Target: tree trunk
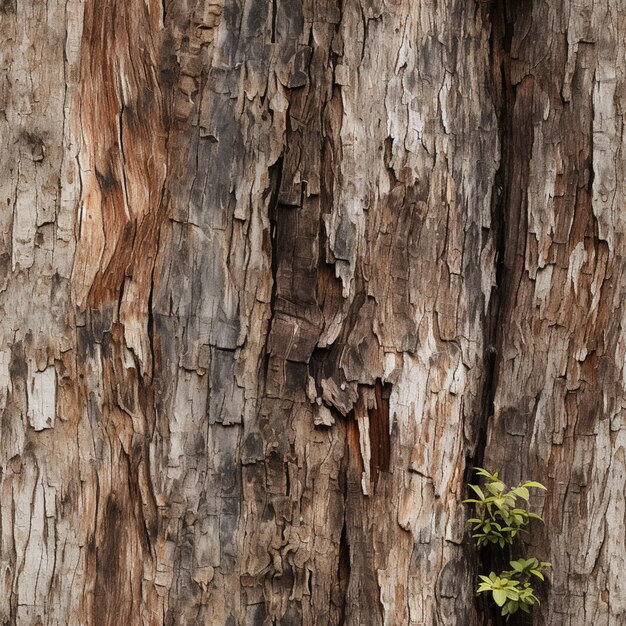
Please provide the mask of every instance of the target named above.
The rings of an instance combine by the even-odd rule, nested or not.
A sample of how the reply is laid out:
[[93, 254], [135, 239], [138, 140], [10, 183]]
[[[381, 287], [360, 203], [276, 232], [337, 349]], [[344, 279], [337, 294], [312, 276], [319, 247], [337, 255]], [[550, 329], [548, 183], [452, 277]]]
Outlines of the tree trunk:
[[531, 620], [533, 624], [609, 626], [626, 621], [626, 587], [618, 579], [626, 567], [625, 500], [626, 319], [619, 309], [626, 294], [626, 243], [624, 143], [626, 12], [623, 0], [584, 3], [519, 0], [1, 0], [0, 5], [1, 62], [0, 323], [0, 623], [24, 625], [425, 626], [497, 624], [493, 608], [475, 599], [476, 576], [483, 569], [467, 531], [466, 484], [472, 464], [502, 470], [506, 480], [539, 479], [550, 489], [537, 508], [547, 522], [530, 534], [528, 550], [553, 562], [554, 571]]

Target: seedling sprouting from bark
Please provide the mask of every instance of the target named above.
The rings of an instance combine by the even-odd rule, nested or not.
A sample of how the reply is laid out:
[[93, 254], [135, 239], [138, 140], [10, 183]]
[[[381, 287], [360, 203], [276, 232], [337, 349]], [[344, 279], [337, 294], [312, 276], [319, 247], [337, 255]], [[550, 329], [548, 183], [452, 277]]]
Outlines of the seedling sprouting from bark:
[[516, 506], [518, 498], [528, 502], [529, 498], [529, 488], [546, 489], [542, 484], [534, 481], [527, 481], [512, 489], [508, 489], [505, 483], [498, 478], [498, 472], [492, 474], [481, 468], [475, 468], [478, 475], [486, 478], [484, 486], [487, 493], [478, 485], [468, 484], [478, 498], [464, 499], [464, 503], [472, 503], [476, 505], [477, 517], [467, 520], [474, 525], [472, 536], [477, 539], [478, 549], [489, 543], [497, 544], [502, 548], [507, 544], [511, 544], [520, 531], [524, 531], [531, 519], [543, 521], [541, 517], [522, 508]]
[[[483, 486], [468, 484], [477, 497], [468, 499], [463, 502], [475, 504], [477, 516], [468, 520], [473, 526], [473, 535], [479, 549], [490, 544], [503, 550], [506, 545], [512, 545], [520, 532], [526, 532], [531, 519], [543, 521], [541, 517], [518, 505], [518, 499], [528, 502], [530, 495], [529, 489], [546, 489], [542, 484], [534, 481], [527, 481], [510, 490], [498, 476], [498, 472], [491, 473], [481, 468], [475, 468], [478, 475], [486, 479]], [[495, 602], [501, 609], [501, 615], [508, 618], [519, 610], [529, 613], [531, 607], [538, 602], [533, 585], [535, 579], [544, 580], [543, 571], [552, 566], [550, 563], [532, 557], [510, 561], [511, 569], [503, 571], [498, 574], [492, 571], [488, 576], [481, 575], [477, 593], [490, 592]]]
[[520, 609], [528, 614], [532, 606], [539, 602], [532, 584], [534, 577], [544, 580], [543, 570], [552, 566], [549, 562], [539, 562], [535, 557], [530, 558], [510, 561], [511, 570], [503, 571], [498, 575], [493, 572], [488, 576], [478, 576], [482, 580], [477, 589], [477, 593], [491, 592], [493, 599], [501, 609], [502, 616], [509, 617]]

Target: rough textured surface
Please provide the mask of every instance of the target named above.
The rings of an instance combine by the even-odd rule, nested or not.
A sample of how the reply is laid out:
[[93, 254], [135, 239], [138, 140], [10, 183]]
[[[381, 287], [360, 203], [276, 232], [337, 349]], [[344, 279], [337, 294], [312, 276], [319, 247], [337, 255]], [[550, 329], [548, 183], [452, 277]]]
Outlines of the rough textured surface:
[[551, 490], [542, 505], [547, 525], [530, 543], [556, 566], [552, 584], [533, 620], [540, 625], [616, 624], [626, 619], [626, 596], [617, 576], [626, 564], [623, 419], [626, 343], [622, 327], [625, 173], [622, 159], [626, 7], [616, 0], [596, 4], [410, 0], [8, 0], [0, 3], [0, 311], [0, 623], [62, 625], [469, 625], [491, 622], [493, 616], [473, 598], [477, 561], [466, 535], [465, 486], [468, 466], [479, 461], [503, 469], [507, 479], [541, 478]]
[[511, 482], [530, 475], [540, 477], [550, 490], [543, 506], [546, 530], [530, 538], [533, 551], [550, 557], [554, 567], [550, 592], [533, 623], [550, 625], [619, 624], [626, 622], [626, 588], [619, 579], [626, 564], [625, 503], [626, 460], [624, 435], [626, 400], [624, 313], [626, 239], [624, 227], [625, 177], [623, 118], [626, 95], [624, 56], [626, 52], [626, 5], [622, 2], [582, 3], [567, 2], [557, 5], [534, 3], [510, 4], [505, 20], [501, 15], [499, 32], [507, 41], [502, 63], [509, 85], [504, 106], [510, 119], [505, 142], [509, 147], [503, 159], [505, 237], [499, 326], [507, 330], [499, 334], [493, 418], [490, 422], [486, 457], [488, 465], [503, 467]]

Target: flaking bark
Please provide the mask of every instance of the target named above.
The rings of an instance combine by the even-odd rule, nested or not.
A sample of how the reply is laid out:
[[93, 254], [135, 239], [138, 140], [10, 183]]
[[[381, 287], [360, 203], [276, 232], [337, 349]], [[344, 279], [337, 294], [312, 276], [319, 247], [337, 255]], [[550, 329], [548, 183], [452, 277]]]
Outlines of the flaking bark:
[[530, 536], [531, 548], [554, 563], [554, 574], [533, 624], [617, 624], [626, 619], [626, 594], [618, 579], [626, 560], [623, 427], [625, 342], [622, 327], [624, 220], [623, 112], [626, 17], [619, 0], [595, 4], [410, 0], [11, 0], [0, 3], [0, 151], [0, 410], [0, 623], [88, 625], [479, 625], [494, 618], [473, 596], [479, 564], [468, 537], [464, 499], [469, 466], [481, 461], [513, 481], [527, 477], [546, 481], [545, 528]]

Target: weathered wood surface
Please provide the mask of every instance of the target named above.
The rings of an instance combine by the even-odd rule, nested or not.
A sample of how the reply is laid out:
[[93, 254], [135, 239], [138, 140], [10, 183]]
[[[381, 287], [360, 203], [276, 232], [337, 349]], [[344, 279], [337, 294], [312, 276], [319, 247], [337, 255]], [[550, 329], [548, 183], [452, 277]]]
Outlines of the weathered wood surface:
[[622, 326], [624, 219], [623, 111], [626, 8], [620, 0], [592, 4], [410, 0], [46, 0], [0, 1], [1, 278], [0, 365], [0, 622], [7, 624], [93, 625], [473, 625], [492, 619], [473, 598], [477, 561], [467, 537], [463, 505], [467, 467], [483, 459], [512, 480], [531, 477], [547, 481], [546, 527], [530, 541], [556, 568], [534, 624], [618, 624], [626, 620], [626, 591], [617, 578], [626, 562], [623, 423], [625, 342]]

